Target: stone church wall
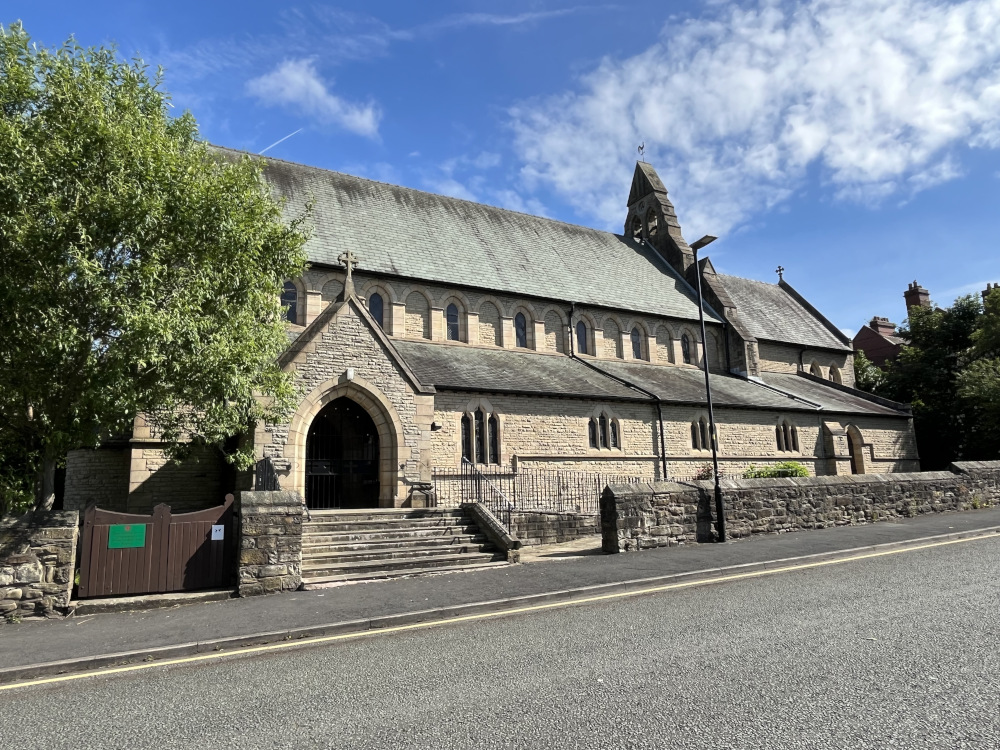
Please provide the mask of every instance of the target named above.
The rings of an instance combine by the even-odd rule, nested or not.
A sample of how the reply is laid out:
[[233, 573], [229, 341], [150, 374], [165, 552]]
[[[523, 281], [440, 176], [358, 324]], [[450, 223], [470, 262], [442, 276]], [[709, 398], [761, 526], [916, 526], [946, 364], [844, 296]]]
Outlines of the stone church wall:
[[761, 372], [795, 373], [803, 369], [800, 364], [804, 365], [804, 371], [809, 373], [811, 364], [815, 361], [820, 369], [822, 378], [828, 379], [831, 364], [840, 370], [842, 384], [849, 387], [854, 387], [853, 355], [845, 352], [836, 352], [827, 350], [803, 349], [799, 346], [763, 341], [758, 341], [759, 364]]
[[[509, 466], [516, 459], [518, 466], [524, 467], [624, 474], [652, 478], [658, 476], [658, 451], [653, 448], [658, 439], [655, 408], [648, 404], [612, 403], [602, 404], [573, 399], [484, 394], [437, 393], [434, 420], [443, 427], [431, 433], [431, 455], [435, 468], [454, 468], [461, 464], [461, 415], [482, 405], [487, 410], [497, 414], [500, 424], [500, 463]], [[593, 449], [589, 447], [588, 426], [590, 418], [604, 410], [619, 423], [623, 449]]]
[[112, 448], [69, 450], [66, 460], [66, 474], [64, 504], [65, 510], [81, 510], [94, 502], [101, 507], [114, 509], [125, 501], [129, 488], [129, 450], [126, 446]]
[[[427, 443], [431, 413], [430, 408], [418, 403], [421, 397], [415, 393], [382, 345], [352, 309], [348, 306], [341, 310], [314, 342], [296, 357], [293, 364], [303, 395], [332, 380], [345, 382], [348, 368], [352, 369], [355, 378], [376, 387], [391, 404], [402, 426], [404, 444], [398, 447], [398, 458], [406, 481], [419, 481], [422, 469], [420, 457]], [[294, 449], [290, 442], [290, 423], [278, 425], [267, 425], [260, 429], [255, 442], [261, 455], [274, 459], [282, 489], [298, 490], [291, 476], [293, 471], [304, 472], [304, 466], [292, 467]], [[406, 489], [396, 486], [392, 491], [398, 502]], [[305, 435], [297, 437], [304, 445]]]

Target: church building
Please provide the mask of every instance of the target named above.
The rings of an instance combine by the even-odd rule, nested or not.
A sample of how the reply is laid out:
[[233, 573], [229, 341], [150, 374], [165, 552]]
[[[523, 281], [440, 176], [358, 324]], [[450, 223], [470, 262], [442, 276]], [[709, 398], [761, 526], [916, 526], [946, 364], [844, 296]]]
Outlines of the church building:
[[[628, 194], [623, 174], [622, 234], [612, 233], [274, 159], [266, 159], [265, 178], [295, 216], [313, 203], [308, 271], [284, 285], [290, 342], [280, 364], [297, 376], [303, 398], [286, 424], [258, 424], [253, 438], [257, 458], [271, 467], [281, 488], [301, 492], [310, 508], [404, 507], [424, 500], [435, 471], [463, 465], [538, 468], [684, 480], [705, 474], [711, 458], [703, 363], [707, 360], [714, 402], [721, 473], [740, 477], [747, 467], [796, 460], [816, 475], [913, 471], [919, 468], [909, 408], [853, 389], [852, 342], [781, 277], [773, 283], [720, 274], [707, 257], [696, 262], [665, 188], [651, 165], [637, 162]], [[182, 492], [191, 508], [214, 504], [240, 481], [209, 455], [177, 465], [165, 462], [154, 438], [138, 424], [130, 441], [93, 451], [75, 451], [68, 459], [66, 507], [120, 497], [120, 508], [139, 513]], [[702, 340], [696, 287], [701, 275], [707, 336]]]

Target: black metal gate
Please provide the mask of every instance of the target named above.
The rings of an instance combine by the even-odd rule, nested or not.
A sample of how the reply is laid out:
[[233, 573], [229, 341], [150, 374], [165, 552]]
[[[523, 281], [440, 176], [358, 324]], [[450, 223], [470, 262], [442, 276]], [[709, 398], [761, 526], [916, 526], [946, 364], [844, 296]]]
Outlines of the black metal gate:
[[377, 507], [379, 499], [379, 438], [374, 422], [360, 405], [346, 397], [341, 397], [328, 404], [315, 418], [308, 433], [306, 447], [306, 502], [309, 509], [329, 509]]

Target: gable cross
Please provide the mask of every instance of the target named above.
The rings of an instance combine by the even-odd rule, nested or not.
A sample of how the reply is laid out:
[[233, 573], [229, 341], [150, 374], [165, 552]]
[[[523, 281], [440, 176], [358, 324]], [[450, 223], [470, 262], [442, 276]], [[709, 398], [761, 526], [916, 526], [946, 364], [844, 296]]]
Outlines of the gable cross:
[[779, 281], [783, 280], [783, 274], [784, 270], [783, 266], [779, 265], [776, 270], [776, 272], [779, 276]]
[[344, 298], [346, 299], [355, 294], [352, 275], [353, 268], [358, 264], [358, 258], [350, 249], [338, 256], [338, 261], [346, 267], [346, 276], [344, 290]]

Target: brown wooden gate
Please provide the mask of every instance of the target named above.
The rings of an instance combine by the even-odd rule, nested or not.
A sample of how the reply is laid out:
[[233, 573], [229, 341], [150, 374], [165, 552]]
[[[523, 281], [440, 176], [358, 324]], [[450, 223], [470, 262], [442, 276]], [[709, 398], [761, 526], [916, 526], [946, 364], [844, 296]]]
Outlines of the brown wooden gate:
[[225, 587], [232, 586], [235, 568], [235, 551], [233, 497], [230, 493], [223, 505], [200, 511], [172, 515], [169, 505], [161, 504], [154, 507], [152, 515], [128, 514], [88, 507], [84, 516], [78, 597], [83, 598], [173, 592]]

